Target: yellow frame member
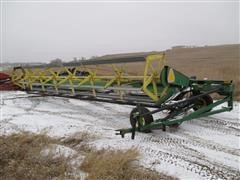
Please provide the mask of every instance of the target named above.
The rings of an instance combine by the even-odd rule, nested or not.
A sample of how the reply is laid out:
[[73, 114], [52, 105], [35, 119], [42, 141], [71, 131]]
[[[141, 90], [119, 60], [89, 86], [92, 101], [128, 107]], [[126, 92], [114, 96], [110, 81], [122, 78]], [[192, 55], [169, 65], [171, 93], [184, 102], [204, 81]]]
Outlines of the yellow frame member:
[[[143, 76], [133, 76], [125, 75], [123, 69], [119, 69], [113, 64], [112, 67], [114, 71], [114, 75], [106, 76], [98, 76], [95, 71], [88, 69], [87, 70], [89, 74], [88, 76], [76, 76], [77, 68], [75, 68], [74, 72], [70, 72], [67, 67], [62, 68], [57, 72], [52, 68], [47, 68], [43, 70], [39, 69], [22, 68], [18, 68], [20, 71], [16, 69], [12, 72], [12, 82], [23, 89], [28, 89], [33, 90], [33, 85], [40, 84], [42, 92], [47, 91], [45, 87], [49, 85], [50, 81], [52, 83], [51, 86], [53, 86], [57, 95], [60, 86], [64, 86], [64, 83], [68, 82], [72, 95], [75, 95], [75, 88], [84, 87], [85, 84], [89, 84], [92, 91], [93, 96], [96, 96], [96, 89], [107, 89], [115, 85], [120, 89], [121, 85], [125, 83], [130, 83], [136, 81], [142, 81], [143, 85], [140, 89], [155, 102], [159, 100], [159, 94], [158, 90], [157, 85], [160, 81], [160, 72], [164, 65], [165, 61], [165, 56], [164, 52], [159, 54], [149, 55], [145, 58], [145, 63], [144, 72]], [[95, 86], [96, 81], [101, 81], [105, 83], [103, 87]], [[118, 90], [118, 93], [121, 99], [124, 94], [124, 90]], [[67, 76], [59, 76], [60, 72], [64, 72], [63, 71], [67, 72]], [[151, 84], [153, 88], [153, 92], [148, 88]], [[85, 66], [83, 70], [86, 70]]]
[[[163, 68], [165, 61], [165, 54], [158, 54], [156, 55], [150, 55], [146, 57], [146, 62], [145, 66], [143, 84], [142, 89], [151, 99], [155, 101], [155, 102], [159, 100], [157, 86], [158, 81], [160, 81], [160, 73], [162, 68]], [[148, 88], [148, 87], [151, 83], [153, 86], [153, 92], [151, 92]], [[157, 63], [156, 66], [153, 66], [154, 64], [155, 61]]]

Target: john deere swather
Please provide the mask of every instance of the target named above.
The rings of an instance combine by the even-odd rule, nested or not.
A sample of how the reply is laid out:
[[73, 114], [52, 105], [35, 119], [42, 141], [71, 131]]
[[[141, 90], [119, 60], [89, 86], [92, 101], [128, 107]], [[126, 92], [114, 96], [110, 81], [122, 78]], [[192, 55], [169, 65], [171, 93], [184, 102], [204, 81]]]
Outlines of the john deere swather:
[[[113, 59], [97, 60], [87, 60], [76, 63], [65, 63], [64, 66], [50, 66], [20, 67], [14, 68], [12, 75], [12, 82], [23, 90], [29, 93], [35, 93], [45, 95], [58, 96], [92, 100], [133, 105], [137, 106], [130, 112], [130, 120], [131, 128], [125, 129], [118, 129], [118, 134], [123, 137], [127, 133], [132, 133], [132, 139], [134, 139], [135, 131], [147, 133], [155, 129], [161, 129], [166, 132], [166, 127], [178, 127], [182, 122], [223, 112], [232, 110], [233, 106], [233, 85], [231, 81], [205, 80], [199, 80], [187, 76], [168, 66], [164, 66], [165, 54], [152, 54], [152, 55], [137, 57], [126, 57]], [[161, 112], [161, 118], [153, 120], [153, 114]], [[211, 94], [219, 94], [217, 100], [213, 101]], [[143, 75], [139, 75], [140, 68], [143, 67]], [[148, 110], [147, 107], [154, 107], [152, 111]], [[140, 62], [144, 63], [144, 66], [139, 65]], [[220, 109], [214, 107], [221, 105]], [[224, 102], [227, 107], [222, 107]]]

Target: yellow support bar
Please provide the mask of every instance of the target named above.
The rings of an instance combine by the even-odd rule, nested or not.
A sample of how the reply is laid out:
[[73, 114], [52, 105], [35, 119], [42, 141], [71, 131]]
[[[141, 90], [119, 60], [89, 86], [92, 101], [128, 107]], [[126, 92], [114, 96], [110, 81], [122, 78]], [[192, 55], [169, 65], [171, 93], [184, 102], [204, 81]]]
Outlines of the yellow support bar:
[[[84, 66], [84, 71], [86, 71], [90, 74], [87, 76], [80, 76], [76, 75], [77, 69], [76, 67], [73, 71], [66, 67], [64, 68], [48, 68], [44, 70], [40, 70], [20, 69], [20, 71], [13, 71], [12, 75], [12, 79], [13, 83], [19, 86], [24, 89], [28, 88], [32, 89], [34, 84], [41, 85], [41, 90], [44, 91], [50, 82], [55, 88], [56, 93], [58, 93], [60, 87], [64, 84], [69, 85], [71, 92], [74, 96], [76, 89], [82, 86], [88, 88], [92, 91], [93, 95], [96, 96], [96, 89], [99, 85], [95, 82], [100, 82], [103, 90], [116, 85], [120, 88], [115, 90], [119, 95], [123, 99], [124, 91], [128, 90], [120, 90], [123, 85], [123, 89], [125, 84], [127, 88], [129, 83], [130, 85], [138, 82], [138, 85], [142, 84], [141, 90], [154, 101], [158, 101], [164, 94], [167, 90], [165, 89], [162, 93], [158, 91], [158, 85], [160, 82], [160, 73], [163, 67], [165, 59], [165, 54], [156, 54], [154, 55], [148, 55], [146, 58], [144, 71], [143, 76], [129, 75], [125, 73], [123, 67], [112, 66], [114, 73], [113, 75], [97, 75], [96, 72], [91, 70]], [[62, 72], [68, 72], [65, 76], [58, 75]], [[94, 85], [97, 84], [97, 86]]]
[[[150, 55], [146, 57], [146, 60], [144, 72], [143, 84], [142, 89], [152, 100], [157, 101], [159, 100], [157, 89], [157, 85], [156, 83], [157, 79], [160, 79], [160, 74], [161, 70], [163, 67], [165, 59], [165, 54], [159, 54], [155, 55]], [[148, 87], [151, 83], [153, 86], [153, 92], [148, 89]], [[156, 64], [157, 62], [157, 65], [154, 66], [154, 62]]]

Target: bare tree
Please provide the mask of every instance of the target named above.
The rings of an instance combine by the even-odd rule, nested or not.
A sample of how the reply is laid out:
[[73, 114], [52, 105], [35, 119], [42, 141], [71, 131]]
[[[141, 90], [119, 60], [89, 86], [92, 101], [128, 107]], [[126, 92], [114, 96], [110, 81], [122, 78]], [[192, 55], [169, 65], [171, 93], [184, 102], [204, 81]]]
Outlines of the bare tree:
[[97, 59], [99, 57], [97, 56], [91, 56], [90, 60], [91, 59]]
[[86, 58], [85, 57], [81, 57], [81, 60], [86, 60]]
[[62, 65], [63, 61], [59, 58], [56, 58], [56, 59], [50, 61], [50, 64], [53, 65]]

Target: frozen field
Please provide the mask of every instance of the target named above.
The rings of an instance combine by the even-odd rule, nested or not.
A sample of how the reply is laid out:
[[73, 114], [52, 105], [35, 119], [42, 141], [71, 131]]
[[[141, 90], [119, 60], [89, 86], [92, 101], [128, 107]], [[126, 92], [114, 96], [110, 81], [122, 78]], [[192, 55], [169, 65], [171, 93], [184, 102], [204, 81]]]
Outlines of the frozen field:
[[240, 158], [240, 134], [239, 103], [234, 103], [234, 110], [230, 112], [215, 115], [183, 123], [177, 130], [169, 129], [165, 132], [158, 130], [148, 134], [137, 133], [135, 140], [130, 140], [130, 135], [126, 135], [124, 139], [115, 135], [115, 129], [129, 127], [129, 114], [134, 106], [120, 105], [91, 101], [87, 101], [55, 97], [42, 97], [26, 98], [28, 95], [22, 92], [1, 92], [1, 100], [0, 104], [1, 110], [0, 129], [0, 133], [3, 134], [25, 130], [35, 132], [47, 131], [52, 136], [65, 137], [81, 131], [87, 131], [96, 135], [100, 138], [90, 143], [97, 148], [106, 148], [125, 149], [133, 147], [138, 148], [142, 155], [140, 162], [143, 166], [151, 168], [182, 179], [208, 179], [212, 178], [217, 179], [236, 179], [240, 177], [239, 164]]

